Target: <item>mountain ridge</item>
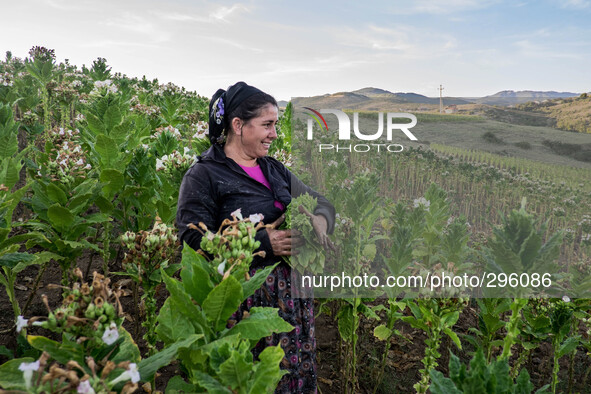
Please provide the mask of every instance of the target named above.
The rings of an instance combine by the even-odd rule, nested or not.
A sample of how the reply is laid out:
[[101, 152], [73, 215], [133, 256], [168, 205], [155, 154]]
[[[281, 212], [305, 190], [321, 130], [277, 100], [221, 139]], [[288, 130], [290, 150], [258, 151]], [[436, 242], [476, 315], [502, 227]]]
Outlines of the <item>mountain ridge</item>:
[[[371, 110], [371, 108], [378, 108], [382, 105], [388, 107], [394, 104], [424, 104], [439, 105], [439, 97], [430, 97], [412, 92], [392, 92], [386, 89], [371, 87], [367, 87], [348, 92], [344, 91], [308, 97], [293, 97], [294, 102], [300, 102], [310, 106], [329, 105], [352, 109], [360, 109]], [[479, 104], [508, 106], [521, 104], [531, 101], [548, 100], [552, 99], [577, 97], [581, 93], [550, 91], [522, 90], [503, 90], [491, 95], [480, 97], [443, 97], [444, 106], [468, 104]], [[280, 103], [286, 105], [287, 100]]]

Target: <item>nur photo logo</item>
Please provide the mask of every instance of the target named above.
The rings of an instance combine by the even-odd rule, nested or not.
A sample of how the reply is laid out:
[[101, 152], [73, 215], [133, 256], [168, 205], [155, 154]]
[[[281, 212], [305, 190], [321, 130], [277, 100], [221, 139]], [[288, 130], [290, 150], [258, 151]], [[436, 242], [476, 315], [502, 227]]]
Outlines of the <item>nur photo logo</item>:
[[[319, 127], [321, 132], [330, 132], [326, 121], [322, 114], [331, 114], [336, 116], [338, 123], [338, 137], [339, 141], [351, 141], [352, 138], [363, 141], [375, 141], [379, 140], [383, 137], [385, 128], [386, 140], [391, 143], [395, 130], [400, 130], [409, 139], [417, 142], [417, 138], [408, 130], [417, 125], [417, 119], [415, 115], [408, 113], [389, 113], [385, 114], [382, 112], [377, 113], [378, 121], [377, 131], [373, 132], [361, 131], [359, 125], [359, 112], [354, 112], [352, 121], [346, 113], [340, 110], [332, 109], [321, 109], [318, 111], [308, 107], [303, 107], [312, 113], [307, 113], [310, 117], [307, 121], [307, 140], [314, 140], [314, 121]], [[392, 152], [400, 152], [405, 148], [399, 144], [374, 143], [368, 144], [367, 143], [350, 145], [328, 144], [322, 143], [318, 145], [319, 152], [328, 150], [356, 152], [368, 152], [374, 149], [379, 152], [382, 149]], [[407, 119], [411, 122], [398, 123], [403, 119]], [[351, 128], [354, 134], [352, 137]], [[384, 114], [386, 120], [384, 123]]]

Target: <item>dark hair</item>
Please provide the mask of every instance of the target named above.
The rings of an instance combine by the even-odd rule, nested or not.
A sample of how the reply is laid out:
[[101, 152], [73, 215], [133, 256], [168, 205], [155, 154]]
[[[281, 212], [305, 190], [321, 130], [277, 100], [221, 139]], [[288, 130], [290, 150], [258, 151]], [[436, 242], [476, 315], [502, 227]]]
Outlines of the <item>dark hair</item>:
[[246, 123], [260, 115], [264, 106], [270, 104], [278, 108], [277, 102], [273, 96], [263, 92], [259, 92], [252, 95], [243, 101], [228, 115], [226, 127], [225, 131], [226, 135], [231, 131], [231, 125], [232, 119], [236, 117], [243, 120]]
[[219, 88], [213, 96], [209, 105], [209, 138], [212, 144], [218, 143], [223, 144], [228, 133], [231, 128], [231, 120], [236, 117], [246, 122], [260, 115], [262, 108], [269, 104], [278, 106], [276, 100], [270, 95], [260, 90], [241, 81], [229, 87], [227, 91]]

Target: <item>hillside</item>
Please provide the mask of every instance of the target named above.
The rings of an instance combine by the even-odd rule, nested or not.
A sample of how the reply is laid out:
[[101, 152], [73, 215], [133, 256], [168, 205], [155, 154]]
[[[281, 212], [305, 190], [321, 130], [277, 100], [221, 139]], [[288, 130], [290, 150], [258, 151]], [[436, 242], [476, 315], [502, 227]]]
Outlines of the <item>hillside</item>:
[[[412, 110], [419, 111], [432, 110], [439, 107], [439, 98], [432, 98], [422, 95], [414, 93], [393, 93], [383, 89], [369, 87], [349, 92], [341, 92], [310, 97], [296, 97], [292, 99], [293, 105], [302, 106], [306, 106], [316, 108], [338, 108], [362, 111], [385, 111]], [[456, 105], [469, 104], [470, 102], [460, 98], [444, 97], [444, 101], [445, 105], [455, 104]]]
[[[294, 103], [317, 108], [327, 108], [327, 103], [334, 105], [333, 99], [338, 98], [339, 107], [356, 110], [383, 110], [406, 109], [424, 110], [432, 108], [421, 107], [422, 105], [439, 106], [439, 97], [428, 97], [420, 94], [409, 92], [392, 92], [381, 88], [367, 87], [350, 92], [341, 92], [310, 97], [299, 97], [293, 98]], [[506, 106], [511, 106], [532, 101], [544, 102], [550, 100], [577, 97], [579, 93], [547, 91], [522, 91], [504, 90], [488, 96], [471, 98], [443, 97], [444, 106], [455, 105], [463, 105], [476, 104]], [[395, 104], [406, 104], [402, 107]]]
[[554, 121], [557, 128], [564, 130], [587, 133], [591, 133], [591, 97], [585, 93], [577, 97], [554, 99], [539, 103], [533, 102], [529, 102], [518, 106], [517, 109], [533, 114], [546, 116]]
[[526, 90], [522, 91], [504, 90], [491, 95], [480, 98], [475, 98], [470, 101], [476, 102], [474, 103], [493, 105], [514, 105], [532, 101], [541, 101], [553, 99], [575, 97], [579, 95], [578, 93], [549, 91], [536, 91]]

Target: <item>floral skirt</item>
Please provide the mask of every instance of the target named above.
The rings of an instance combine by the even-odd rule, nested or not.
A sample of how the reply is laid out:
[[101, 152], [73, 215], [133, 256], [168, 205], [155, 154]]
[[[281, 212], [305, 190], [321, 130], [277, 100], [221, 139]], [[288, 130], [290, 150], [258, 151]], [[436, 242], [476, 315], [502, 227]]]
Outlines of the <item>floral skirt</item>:
[[[275, 334], [260, 340], [253, 350], [254, 358], [258, 359], [259, 354], [268, 346], [275, 346], [279, 343], [286, 353], [281, 363], [281, 368], [289, 372], [280, 381], [274, 393], [295, 393], [308, 394], [317, 392], [316, 371], [316, 349], [313, 298], [292, 298], [291, 279], [291, 268], [282, 262], [270, 274], [261, 288], [256, 291], [252, 296], [248, 297], [231, 318], [231, 320], [240, 321], [244, 311], [249, 311], [251, 307], [274, 307], [279, 309], [279, 315], [290, 324], [295, 327], [291, 332]], [[250, 274], [254, 275], [256, 269], [252, 269]]]

